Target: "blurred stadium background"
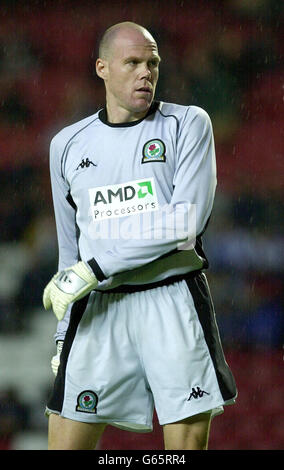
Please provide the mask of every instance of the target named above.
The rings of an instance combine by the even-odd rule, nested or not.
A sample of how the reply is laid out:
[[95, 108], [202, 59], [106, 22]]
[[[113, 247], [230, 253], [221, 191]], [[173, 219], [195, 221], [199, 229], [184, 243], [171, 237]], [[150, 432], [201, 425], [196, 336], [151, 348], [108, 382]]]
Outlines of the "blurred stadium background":
[[[275, 0], [175, 1], [67, 1], [30, 1], [2, 0], [0, 14], [0, 72], [1, 94], [0, 121], [1, 217], [0, 260], [0, 449], [46, 449], [47, 421], [43, 414], [46, 400], [53, 382], [50, 360], [55, 351], [53, 336], [56, 326], [56, 317], [42, 309], [41, 298], [43, 288], [57, 267], [57, 247], [50, 190], [48, 160], [49, 143], [53, 135], [64, 126], [95, 112], [105, 103], [103, 83], [93, 75], [92, 55], [100, 35], [110, 24], [130, 19], [146, 26], [158, 41], [162, 62], [157, 98], [183, 104], [196, 104], [206, 109], [212, 119], [215, 135], [219, 181], [214, 212], [204, 241], [211, 264], [209, 278], [226, 355], [237, 382], [239, 393], [238, 402], [213, 421], [209, 449], [284, 449], [283, 382], [283, 268], [284, 264], [283, 233], [283, 100], [284, 88], [283, 65], [283, 2]], [[162, 449], [161, 431], [156, 422], [153, 434], [133, 434], [110, 427], [99, 445], [100, 449]]]

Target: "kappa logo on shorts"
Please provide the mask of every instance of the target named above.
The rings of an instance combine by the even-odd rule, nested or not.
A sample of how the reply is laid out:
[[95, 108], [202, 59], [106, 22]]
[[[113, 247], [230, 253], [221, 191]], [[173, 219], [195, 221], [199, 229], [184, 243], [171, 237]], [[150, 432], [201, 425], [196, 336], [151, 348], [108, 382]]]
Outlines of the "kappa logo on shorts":
[[192, 390], [187, 401], [190, 401], [192, 398], [197, 399], [197, 398], [201, 398], [205, 395], [203, 394], [209, 395], [211, 394], [207, 392], [200, 389], [199, 385], [198, 387], [194, 388], [192, 388]]
[[158, 139], [152, 139], [144, 144], [143, 149], [143, 153], [142, 162], [140, 163], [155, 162], [165, 162], [166, 160], [166, 149], [165, 145], [162, 140]]
[[90, 390], [87, 390], [80, 393], [77, 398], [77, 402], [76, 411], [93, 414], [97, 414], [97, 409], [98, 397], [96, 393]]

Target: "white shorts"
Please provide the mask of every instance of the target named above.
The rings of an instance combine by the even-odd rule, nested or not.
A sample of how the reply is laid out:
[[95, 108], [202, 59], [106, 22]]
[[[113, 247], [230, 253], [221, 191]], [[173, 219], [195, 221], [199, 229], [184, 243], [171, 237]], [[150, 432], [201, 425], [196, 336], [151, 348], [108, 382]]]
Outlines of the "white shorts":
[[213, 416], [222, 412], [224, 405], [234, 403], [237, 393], [234, 379], [224, 357], [217, 327], [214, 310], [206, 278], [203, 272], [170, 284], [135, 292], [92, 292], [89, 297], [78, 301], [73, 307], [61, 357], [61, 362], [52, 395], [47, 405], [47, 413], [53, 412], [70, 419], [90, 423], [108, 423], [123, 429], [139, 432], [151, 432], [154, 406], [161, 425], [178, 421], [200, 413], [211, 412]]

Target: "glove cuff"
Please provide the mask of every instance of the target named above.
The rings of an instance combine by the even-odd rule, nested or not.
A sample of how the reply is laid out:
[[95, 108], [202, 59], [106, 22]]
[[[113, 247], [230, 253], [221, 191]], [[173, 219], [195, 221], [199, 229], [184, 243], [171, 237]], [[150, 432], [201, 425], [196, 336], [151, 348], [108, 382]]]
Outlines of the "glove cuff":
[[80, 277], [86, 282], [91, 283], [92, 283], [98, 280], [97, 279], [94, 273], [91, 268], [87, 263], [83, 261], [79, 261], [78, 263], [70, 268], [70, 270], [72, 270]]

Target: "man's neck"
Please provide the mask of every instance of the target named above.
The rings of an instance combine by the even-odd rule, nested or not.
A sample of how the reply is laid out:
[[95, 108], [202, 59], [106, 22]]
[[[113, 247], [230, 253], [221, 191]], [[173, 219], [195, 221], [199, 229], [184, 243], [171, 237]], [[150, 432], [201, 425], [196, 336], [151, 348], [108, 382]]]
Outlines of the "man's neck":
[[115, 124], [116, 123], [124, 123], [136, 121], [141, 119], [146, 116], [149, 110], [150, 109], [147, 109], [141, 112], [132, 112], [121, 107], [115, 107], [111, 106], [107, 103], [106, 107], [107, 117], [108, 122]]

